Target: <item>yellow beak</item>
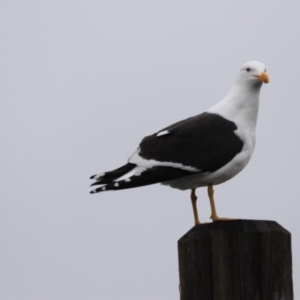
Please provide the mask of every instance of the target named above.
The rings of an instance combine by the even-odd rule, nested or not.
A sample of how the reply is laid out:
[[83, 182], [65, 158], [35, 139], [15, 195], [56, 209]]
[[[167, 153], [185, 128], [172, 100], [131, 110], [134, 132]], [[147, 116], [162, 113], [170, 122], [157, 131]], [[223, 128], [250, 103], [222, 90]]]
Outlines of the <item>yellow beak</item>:
[[254, 75], [256, 78], [265, 83], [269, 83], [269, 77], [266, 72], [263, 72], [259, 75]]

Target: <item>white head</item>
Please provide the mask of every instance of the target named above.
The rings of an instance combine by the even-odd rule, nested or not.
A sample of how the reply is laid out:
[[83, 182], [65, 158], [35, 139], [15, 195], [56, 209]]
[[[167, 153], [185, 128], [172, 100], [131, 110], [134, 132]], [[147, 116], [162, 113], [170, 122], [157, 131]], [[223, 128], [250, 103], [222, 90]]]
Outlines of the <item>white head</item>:
[[236, 83], [241, 84], [246, 84], [247, 86], [260, 88], [262, 84], [263, 83], [267, 83], [269, 82], [269, 78], [266, 72], [266, 67], [261, 62], [255, 61], [250, 61], [248, 62], [242, 66], [237, 75], [236, 79]]

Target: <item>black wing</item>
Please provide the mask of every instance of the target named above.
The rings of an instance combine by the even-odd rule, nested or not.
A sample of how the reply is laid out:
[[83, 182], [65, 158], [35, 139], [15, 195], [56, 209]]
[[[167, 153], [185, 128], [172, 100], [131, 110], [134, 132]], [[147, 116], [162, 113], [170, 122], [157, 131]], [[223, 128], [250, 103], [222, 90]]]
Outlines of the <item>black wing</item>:
[[115, 181], [111, 180], [110, 182], [105, 182], [100, 180], [91, 185], [93, 186], [98, 185], [107, 184], [94, 190], [89, 193], [93, 193], [92, 194], [105, 191], [114, 190], [119, 190], [137, 187], [149, 185], [153, 184], [167, 181], [195, 174], [191, 172], [183, 170], [170, 167], [152, 167], [154, 168], [147, 169], [138, 176], [133, 176], [128, 180]]
[[243, 142], [234, 132], [237, 128], [235, 123], [226, 119], [219, 115], [210, 113], [204, 113], [176, 123], [160, 131], [167, 131], [170, 133], [159, 136], [155, 134], [145, 137], [140, 144], [140, 156], [146, 159], [153, 159], [158, 161], [179, 163], [188, 166], [194, 167], [203, 172], [213, 172], [225, 165], [235, 157], [243, 149]]

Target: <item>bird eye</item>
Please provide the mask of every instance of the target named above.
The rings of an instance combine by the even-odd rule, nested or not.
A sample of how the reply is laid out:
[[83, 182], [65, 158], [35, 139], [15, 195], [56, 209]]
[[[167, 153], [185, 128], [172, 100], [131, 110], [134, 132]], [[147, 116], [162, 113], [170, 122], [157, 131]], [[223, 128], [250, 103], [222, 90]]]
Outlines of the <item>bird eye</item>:
[[249, 72], [250, 72], [251, 69], [250, 68], [246, 68], [246, 71]]

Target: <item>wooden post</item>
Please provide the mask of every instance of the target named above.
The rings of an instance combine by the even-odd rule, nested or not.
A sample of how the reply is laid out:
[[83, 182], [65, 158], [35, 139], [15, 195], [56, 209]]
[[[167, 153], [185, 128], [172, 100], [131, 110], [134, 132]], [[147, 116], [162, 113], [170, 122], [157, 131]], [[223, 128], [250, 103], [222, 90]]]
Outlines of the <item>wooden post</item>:
[[180, 284], [180, 300], [293, 300], [291, 234], [276, 222], [272, 221], [239, 220], [223, 221], [195, 226], [178, 241]]

